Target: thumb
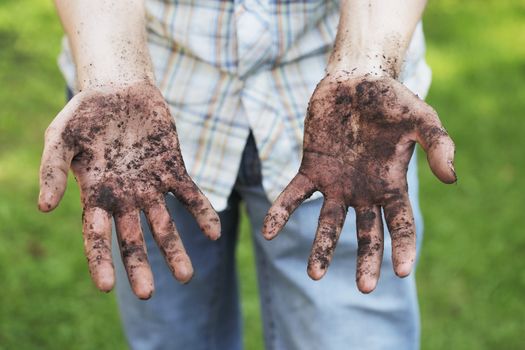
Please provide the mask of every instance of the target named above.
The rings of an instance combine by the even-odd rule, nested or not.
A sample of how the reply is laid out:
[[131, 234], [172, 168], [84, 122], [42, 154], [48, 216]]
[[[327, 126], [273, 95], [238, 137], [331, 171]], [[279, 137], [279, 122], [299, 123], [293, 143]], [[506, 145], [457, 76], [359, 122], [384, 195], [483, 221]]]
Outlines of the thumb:
[[428, 109], [420, 121], [417, 132], [418, 142], [423, 148], [427, 155], [427, 159], [431, 169], [435, 176], [443, 182], [448, 184], [456, 182], [457, 178], [454, 167], [454, 161], [455, 147], [454, 143], [441, 123], [437, 114], [429, 105]]
[[59, 203], [66, 189], [68, 172], [74, 153], [72, 149], [65, 145], [60, 134], [55, 131], [55, 129], [49, 128], [46, 132], [46, 139], [40, 167], [40, 192], [38, 202], [39, 211], [48, 212], [53, 210]]

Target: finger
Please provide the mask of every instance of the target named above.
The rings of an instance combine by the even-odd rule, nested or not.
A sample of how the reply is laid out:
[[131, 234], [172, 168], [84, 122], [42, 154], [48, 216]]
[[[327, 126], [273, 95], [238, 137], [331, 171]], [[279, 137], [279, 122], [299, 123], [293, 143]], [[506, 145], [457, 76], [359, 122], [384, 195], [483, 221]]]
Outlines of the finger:
[[91, 277], [98, 289], [105, 292], [109, 292], [113, 288], [115, 279], [114, 272], [114, 268], [111, 255], [111, 217], [108, 212], [100, 208], [85, 208], [83, 215], [83, 230], [85, 254], [87, 259]]
[[405, 193], [400, 195], [394, 196], [388, 200], [383, 208], [388, 229], [390, 233], [392, 244], [392, 259], [395, 273], [400, 277], [405, 277], [411, 272], [416, 256], [416, 240], [414, 220], [410, 203], [407, 194]]
[[158, 201], [145, 210], [146, 215], [153, 232], [153, 235], [167, 262], [175, 278], [182, 283], [187, 283], [193, 277], [193, 268], [190, 259], [185, 250], [175, 225], [163, 201]]
[[345, 220], [347, 208], [343, 204], [332, 200], [326, 199], [323, 204], [320, 214], [316, 235], [308, 263], [308, 274], [313, 280], [318, 280], [324, 276], [330, 263]]
[[212, 240], [217, 240], [221, 234], [221, 226], [219, 217], [215, 210], [212, 206], [208, 199], [188, 176], [187, 180], [178, 184], [177, 188], [170, 190], [177, 198], [194, 217], [201, 230], [206, 236]]
[[356, 214], [357, 233], [358, 243], [357, 272], [356, 278], [358, 289], [364, 293], [369, 293], [375, 289], [380, 275], [381, 264], [383, 255], [383, 229], [380, 206], [374, 206], [372, 207], [359, 207], [355, 208]]
[[419, 123], [417, 135], [418, 141], [424, 149], [427, 155], [427, 159], [432, 171], [438, 179], [448, 184], [456, 182], [457, 179], [454, 167], [454, 161], [455, 147], [454, 143], [441, 123], [435, 111], [430, 108], [424, 115]]
[[288, 220], [290, 216], [300, 204], [314, 193], [315, 189], [315, 185], [305, 175], [298, 173], [278, 197], [269, 210], [264, 220], [263, 227], [263, 234], [265, 238], [269, 240], [274, 238], [284, 226]]
[[154, 289], [153, 282], [153, 275], [148, 260], [140, 223], [139, 210], [132, 211], [115, 215], [115, 221], [117, 233], [119, 240], [121, 254], [124, 265], [127, 272], [129, 281], [133, 291], [140, 299], [149, 299], [153, 293]]
[[38, 203], [39, 209], [44, 212], [52, 211], [59, 203], [66, 189], [68, 172], [74, 153], [69, 147], [65, 146], [60, 136], [53, 129], [49, 129], [46, 133], [46, 140], [40, 166], [40, 191]]

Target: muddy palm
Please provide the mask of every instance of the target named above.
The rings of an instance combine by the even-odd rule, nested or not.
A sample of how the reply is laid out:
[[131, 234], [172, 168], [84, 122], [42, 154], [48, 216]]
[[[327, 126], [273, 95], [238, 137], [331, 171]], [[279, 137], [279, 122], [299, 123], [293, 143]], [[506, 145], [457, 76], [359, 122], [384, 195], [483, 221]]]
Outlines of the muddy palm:
[[140, 210], [144, 211], [154, 234], [155, 239], [163, 253], [175, 277], [182, 282], [188, 282], [193, 274], [193, 268], [164, 202], [164, 194], [172, 192], [195, 217], [203, 232], [211, 239], [217, 239], [220, 234], [220, 225], [218, 216], [207, 199], [200, 191], [187, 174], [179, 147], [176, 128], [167, 105], [158, 89], [149, 83], [141, 82], [124, 86], [97, 88], [82, 92], [75, 96], [55, 119], [46, 131], [46, 141], [41, 166], [39, 208], [44, 211], [50, 211], [57, 206], [65, 190], [68, 171], [70, 166], [80, 187], [83, 210], [83, 228], [85, 251], [92, 277], [98, 288], [104, 291], [111, 290], [114, 284], [114, 271], [111, 256], [111, 218], [114, 218], [122, 257], [133, 290], [139, 298], [149, 298], [153, 292], [153, 278], [148, 261], [140, 224]]
[[383, 239], [382, 208], [392, 238], [393, 262], [396, 275], [403, 277], [410, 273], [416, 254], [416, 243], [414, 221], [408, 197], [406, 175], [408, 166], [416, 141], [425, 149], [430, 166], [436, 176], [447, 184], [457, 181], [453, 166], [454, 144], [441, 124], [435, 111], [396, 80], [389, 78], [373, 78], [369, 77], [353, 78], [346, 74], [340, 74], [337, 78], [328, 76], [319, 83], [310, 101], [306, 119], [302, 162], [298, 173], [272, 206], [265, 220], [263, 232], [267, 239], [274, 238], [296, 208], [316, 191], [322, 192], [324, 199], [316, 235], [308, 264], [308, 273], [314, 279], [320, 279], [325, 273], [331, 261], [349, 206], [356, 210], [358, 245], [357, 282], [360, 291], [369, 292], [374, 289], [378, 280], [383, 250]]

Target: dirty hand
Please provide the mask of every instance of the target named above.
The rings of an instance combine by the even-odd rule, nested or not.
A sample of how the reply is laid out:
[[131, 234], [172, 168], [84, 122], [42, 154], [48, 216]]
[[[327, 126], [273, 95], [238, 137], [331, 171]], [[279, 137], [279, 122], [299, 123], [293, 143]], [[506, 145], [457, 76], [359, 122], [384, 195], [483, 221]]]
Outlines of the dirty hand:
[[220, 234], [220, 225], [218, 216], [207, 199], [200, 191], [187, 174], [180, 151], [176, 129], [167, 105], [158, 89], [150, 83], [140, 82], [117, 87], [111, 86], [88, 89], [75, 96], [53, 121], [46, 132], [45, 143], [40, 172], [40, 185], [39, 208], [46, 213], [57, 206], [65, 191], [68, 171], [70, 166], [80, 187], [83, 210], [83, 231], [85, 251], [93, 281], [101, 291], [110, 291], [114, 284], [114, 270], [111, 255], [111, 237], [112, 217], [114, 218], [122, 257], [133, 291], [139, 298], [148, 299], [154, 291], [152, 274], [148, 261], [140, 223], [140, 211], [144, 210], [155, 239], [176, 279], [187, 283], [193, 275], [193, 268], [165, 204], [164, 194], [171, 191], [194, 216], [203, 232], [211, 239], [217, 239]]
[[383, 226], [381, 212], [382, 207], [392, 241], [392, 256], [395, 273], [402, 278], [410, 273], [416, 254], [416, 242], [414, 220], [407, 192], [407, 169], [416, 141], [425, 149], [432, 172], [443, 182], [452, 183], [457, 181], [453, 166], [454, 144], [443, 127], [435, 111], [393, 78], [351, 77], [347, 74], [340, 74], [337, 78], [328, 76], [319, 83], [310, 101], [305, 122], [304, 153], [299, 172], [277, 199], [266, 216], [263, 231], [264, 235], [268, 240], [274, 238], [286, 223], [291, 214], [302, 202], [316, 191], [322, 192], [324, 199], [316, 235], [308, 264], [308, 274], [315, 280], [322, 278], [330, 264], [337, 241], [344, 223], [348, 207], [353, 207], [356, 211], [358, 250], [356, 282], [360, 291], [367, 293], [375, 288], [379, 276], [383, 250]]

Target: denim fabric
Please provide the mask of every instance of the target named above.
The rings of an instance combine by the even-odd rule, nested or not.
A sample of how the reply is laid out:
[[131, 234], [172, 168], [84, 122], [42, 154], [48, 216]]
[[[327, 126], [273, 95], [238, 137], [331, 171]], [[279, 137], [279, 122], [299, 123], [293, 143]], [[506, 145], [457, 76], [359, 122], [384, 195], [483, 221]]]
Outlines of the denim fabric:
[[[304, 203], [297, 209], [280, 235], [273, 241], [265, 241], [261, 234], [262, 221], [270, 205], [261, 184], [261, 170], [254, 139], [250, 136], [244, 151], [234, 190], [229, 199], [227, 209], [219, 213], [222, 225], [222, 237], [216, 242], [209, 241], [200, 231], [193, 218], [172, 195], [166, 195], [167, 203], [195, 268], [195, 276], [189, 284], [183, 286], [174, 279], [153, 239], [144, 216], [143, 225], [149, 258], [155, 278], [156, 292], [149, 301], [140, 301], [132, 294], [117, 249], [114, 249], [119, 307], [126, 335], [132, 349], [145, 349], [237, 350], [242, 348], [242, 331], [236, 270], [234, 255], [238, 234], [239, 204], [244, 201], [250, 219], [254, 244], [266, 349], [286, 350], [355, 349], [373, 350], [377, 349], [412, 350], [419, 348], [419, 315], [414, 274], [401, 280], [393, 272], [391, 258], [391, 243], [385, 226], [385, 251], [380, 280], [376, 290], [368, 295], [360, 294], [355, 285], [356, 256], [355, 213], [350, 209], [332, 263], [326, 276], [319, 282], [312, 281], [306, 274], [306, 263], [312, 243], [323, 198]], [[422, 222], [417, 199], [417, 176], [414, 156], [411, 162], [408, 175], [410, 194], [416, 222], [419, 246], [421, 242]]]

